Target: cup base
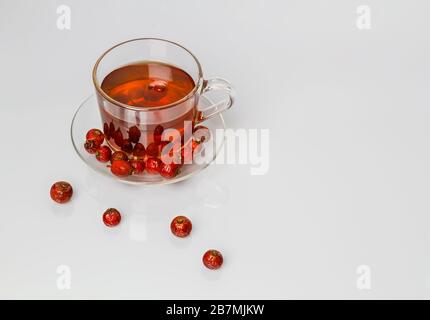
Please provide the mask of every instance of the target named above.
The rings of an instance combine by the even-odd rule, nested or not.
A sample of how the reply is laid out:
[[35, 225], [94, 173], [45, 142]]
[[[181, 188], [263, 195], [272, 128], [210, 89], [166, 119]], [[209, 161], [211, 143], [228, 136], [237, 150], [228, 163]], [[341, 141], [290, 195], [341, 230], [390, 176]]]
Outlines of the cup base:
[[[94, 155], [87, 153], [84, 147], [86, 132], [92, 128], [96, 128], [103, 129], [103, 125], [100, 117], [99, 109], [95, 95], [92, 95], [81, 104], [74, 115], [71, 126], [71, 137], [72, 143], [76, 152], [82, 161], [95, 171], [106, 176], [108, 176], [115, 180], [130, 184], [154, 185], [169, 184], [185, 180], [209, 166], [209, 164], [213, 162], [223, 146], [224, 142], [224, 136], [220, 137], [215, 134], [216, 129], [225, 129], [225, 121], [221, 114], [219, 114], [203, 122], [202, 125], [206, 126], [212, 133], [210, 142], [213, 149], [210, 159], [205, 159], [204, 163], [200, 164], [195, 163], [182, 165], [179, 175], [171, 179], [166, 179], [158, 175], [145, 172], [143, 174], [133, 175], [123, 178], [119, 178], [113, 175], [107, 165], [99, 162]], [[200, 109], [204, 109], [214, 104], [208, 98], [201, 96], [198, 107]]]

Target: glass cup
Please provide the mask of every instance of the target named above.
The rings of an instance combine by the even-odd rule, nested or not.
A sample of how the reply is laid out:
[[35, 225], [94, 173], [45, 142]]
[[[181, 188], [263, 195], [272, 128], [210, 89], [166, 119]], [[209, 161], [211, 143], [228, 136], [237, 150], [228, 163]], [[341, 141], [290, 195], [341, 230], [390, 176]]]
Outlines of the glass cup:
[[[104, 126], [104, 132], [111, 147], [116, 150], [121, 150], [121, 139], [118, 139], [118, 134], [125, 140], [131, 127], [137, 127], [140, 131], [140, 142], [146, 146], [156, 140], [157, 128], [168, 129], [176, 129], [183, 134], [186, 123], [198, 124], [230, 108], [234, 101], [234, 92], [230, 83], [224, 79], [218, 78], [204, 79], [201, 66], [198, 60], [189, 50], [178, 44], [167, 40], [152, 38], [139, 38], [120, 43], [106, 51], [97, 61], [93, 70], [93, 80], [101, 116]], [[194, 81], [195, 87], [183, 98], [170, 104], [153, 107], [138, 107], [122, 103], [113, 99], [102, 90], [101, 83], [108, 74], [121, 67], [142, 61], [159, 62], [172, 65], [188, 73]], [[227, 98], [218, 102], [203, 110], [199, 110], [198, 103], [200, 96], [210, 91], [223, 91]]]

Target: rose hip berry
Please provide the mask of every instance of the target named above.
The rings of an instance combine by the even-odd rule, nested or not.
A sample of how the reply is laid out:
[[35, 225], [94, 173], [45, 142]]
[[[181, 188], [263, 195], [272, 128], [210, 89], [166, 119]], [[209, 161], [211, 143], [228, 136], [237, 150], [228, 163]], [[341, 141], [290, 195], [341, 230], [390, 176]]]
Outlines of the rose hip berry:
[[93, 142], [95, 141], [86, 141], [84, 145], [85, 150], [90, 154], [95, 154], [99, 147], [100, 146], [98, 146]]
[[192, 229], [192, 225], [191, 220], [184, 216], [176, 216], [172, 221], [170, 227], [172, 232], [175, 236], [183, 238], [189, 235]]
[[111, 166], [111, 172], [115, 175], [119, 177], [124, 177], [128, 176], [132, 174], [132, 168], [129, 162], [124, 160], [114, 160]]
[[145, 162], [142, 160], [132, 160], [131, 159], [130, 164], [132, 168], [133, 174], [139, 174], [143, 173], [143, 172], [145, 168]]
[[115, 133], [115, 127], [113, 123], [114, 122], [110, 122], [109, 127], [109, 140], [111, 137], [112, 139]]
[[103, 132], [98, 129], [92, 129], [88, 131], [86, 135], [86, 140], [94, 143], [94, 145], [98, 147], [101, 146], [104, 140], [104, 136]]
[[167, 93], [167, 82], [162, 80], [155, 80], [150, 83], [147, 86], [146, 90], [143, 91], [143, 95], [145, 99], [151, 101], [155, 101], [159, 100], [164, 97]]
[[153, 174], [159, 173], [162, 165], [162, 161], [160, 159], [152, 157], [151, 157], [146, 160], [145, 165], [146, 169], [148, 173]]
[[109, 124], [105, 122], [103, 126], [103, 130], [106, 140], [109, 140], [110, 138], [110, 131]]
[[203, 255], [203, 259], [202, 260], [204, 265], [209, 269], [215, 270], [220, 268], [223, 263], [223, 258], [222, 254], [219, 251], [212, 249], [210, 250], [209, 250]]
[[122, 147], [124, 139], [122, 133], [120, 129], [117, 129], [112, 136], [116, 145], [119, 145], [117, 146]]
[[154, 141], [155, 143], [159, 143], [161, 142], [162, 136], [164, 130], [163, 126], [159, 125], [158, 124], [154, 130], [153, 135]]
[[146, 151], [144, 145], [140, 143], [137, 143], [134, 147], [132, 154], [133, 158], [133, 159], [138, 160], [143, 160], [146, 154]]
[[128, 156], [125, 152], [121, 151], [116, 151], [112, 154], [111, 159], [111, 163], [112, 163], [117, 160], [122, 160], [126, 161], [128, 160]]
[[108, 146], [101, 146], [96, 152], [96, 159], [100, 162], [105, 163], [110, 161], [112, 153], [111, 150]]
[[61, 204], [69, 201], [73, 194], [73, 189], [71, 185], [67, 182], [63, 181], [60, 181], [55, 183], [51, 186], [50, 193], [51, 198], [56, 202]]
[[141, 135], [141, 133], [140, 129], [136, 126], [131, 126], [133, 127], [130, 127], [128, 132], [129, 136], [129, 141], [133, 142], [134, 143], [138, 143], [140, 139]]
[[162, 164], [161, 168], [160, 173], [161, 176], [167, 179], [171, 179], [175, 177], [179, 172], [180, 165], [173, 163], [169, 163], [171, 164]]
[[127, 153], [131, 153], [133, 150], [133, 146], [130, 140], [129, 139], [125, 139], [124, 138], [123, 143], [121, 147], [121, 150]]
[[149, 144], [146, 149], [146, 154], [151, 157], [158, 157], [160, 154], [160, 147], [158, 143], [155, 143], [153, 142]]
[[106, 210], [103, 215], [103, 221], [106, 226], [111, 227], [117, 226], [120, 222], [121, 220], [121, 216], [120, 212], [116, 209], [112, 208], [110, 208]]

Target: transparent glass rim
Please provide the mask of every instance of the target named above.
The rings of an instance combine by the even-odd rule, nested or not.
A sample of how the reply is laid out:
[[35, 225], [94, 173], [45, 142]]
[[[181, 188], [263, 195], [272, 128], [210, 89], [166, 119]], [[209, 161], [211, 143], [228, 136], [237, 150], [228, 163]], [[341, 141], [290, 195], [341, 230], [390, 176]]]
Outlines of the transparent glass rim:
[[[197, 91], [201, 86], [203, 82], [203, 75], [202, 68], [200, 63], [194, 54], [189, 50], [183, 46], [175, 42], [169, 40], [158, 38], [134, 38], [136, 39], [127, 40], [117, 44], [113, 46], [104, 52], [98, 59], [95, 64], [93, 68], [92, 75], [93, 82], [97, 92], [99, 94], [105, 99], [111, 103], [117, 106], [127, 109], [135, 111], [151, 111], [169, 108], [182, 103], [195, 95]], [[194, 60], [198, 68], [198, 80], [193, 89], [184, 97], [179, 100], [169, 104], [156, 107], [145, 108], [132, 106], [127, 104], [124, 104], [111, 98], [103, 91], [99, 82], [96, 75], [99, 65], [105, 56], [112, 51], [117, 48], [121, 46], [132, 42], [141, 41], [153, 40], [163, 42], [175, 46], [183, 50], [189, 54]]]

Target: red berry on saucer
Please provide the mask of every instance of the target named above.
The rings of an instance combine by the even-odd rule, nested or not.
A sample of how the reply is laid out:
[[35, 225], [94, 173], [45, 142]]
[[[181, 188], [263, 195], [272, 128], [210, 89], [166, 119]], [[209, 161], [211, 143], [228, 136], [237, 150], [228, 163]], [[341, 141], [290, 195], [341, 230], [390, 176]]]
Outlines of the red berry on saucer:
[[132, 168], [129, 162], [124, 160], [114, 160], [111, 166], [111, 172], [115, 175], [119, 177], [126, 177], [132, 174]]
[[160, 159], [152, 157], [151, 157], [146, 160], [145, 165], [147, 172], [151, 174], [155, 174], [160, 172], [162, 166], [162, 162]]
[[145, 168], [145, 162], [142, 160], [132, 160], [131, 159], [130, 164], [132, 168], [133, 174], [139, 174], [143, 173], [143, 172]]
[[164, 164], [161, 166], [160, 175], [167, 179], [171, 179], [178, 175], [180, 167], [181, 166], [175, 163], [172, 163], [168, 164]]
[[111, 159], [112, 152], [110, 148], [107, 146], [101, 146], [96, 152], [96, 159], [100, 162], [105, 163], [110, 161]]
[[50, 193], [51, 199], [60, 204], [68, 202], [71, 198], [73, 194], [73, 189], [71, 185], [67, 182], [63, 181], [60, 181], [55, 183], [51, 186]]
[[140, 139], [141, 135], [141, 133], [140, 129], [136, 126], [131, 126], [133, 127], [130, 127], [128, 132], [129, 136], [129, 141], [131, 141], [133, 143], [138, 143]]
[[98, 147], [101, 146], [105, 138], [103, 132], [102, 132], [98, 129], [92, 129], [88, 131], [86, 135], [86, 140], [94, 143], [94, 145]]
[[146, 154], [151, 157], [159, 157], [160, 155], [160, 147], [158, 143], [155, 143], [153, 142], [149, 144], [146, 149]]
[[90, 154], [95, 154], [99, 147], [100, 146], [98, 146], [93, 142], [95, 141], [86, 141], [84, 145], [85, 150]]
[[209, 269], [215, 270], [220, 268], [222, 266], [223, 262], [223, 257], [221, 253], [219, 251], [211, 249], [207, 251], [204, 255], [202, 260], [204, 265]]
[[116, 209], [112, 208], [110, 208], [106, 210], [103, 215], [103, 221], [106, 226], [111, 227], [117, 226], [120, 222], [121, 220], [121, 216], [120, 212]]
[[170, 227], [172, 232], [175, 236], [183, 238], [189, 235], [192, 229], [192, 225], [191, 220], [184, 216], [176, 216], [172, 221]]
[[128, 156], [125, 152], [121, 151], [116, 151], [112, 154], [111, 159], [111, 163], [112, 163], [117, 160], [122, 160], [126, 161], [128, 160]]
[[144, 145], [140, 143], [137, 143], [134, 147], [132, 154], [133, 158], [134, 159], [138, 160], [142, 160], [145, 158], [146, 152]]

